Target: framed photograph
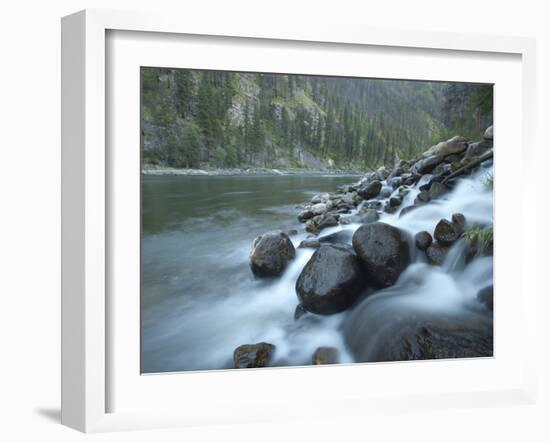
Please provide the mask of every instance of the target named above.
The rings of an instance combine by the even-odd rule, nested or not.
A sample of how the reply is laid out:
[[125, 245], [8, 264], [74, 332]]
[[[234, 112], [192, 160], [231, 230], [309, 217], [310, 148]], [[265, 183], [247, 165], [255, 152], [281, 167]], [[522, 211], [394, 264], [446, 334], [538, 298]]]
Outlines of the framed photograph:
[[528, 264], [537, 244], [528, 220], [536, 219], [536, 195], [518, 184], [518, 170], [527, 177], [535, 159], [533, 132], [535, 85], [533, 40], [518, 38], [310, 26], [302, 28], [236, 23], [181, 22], [177, 18], [104, 11], [85, 11], [63, 18], [62, 310], [62, 422], [84, 432], [363, 414], [385, 411], [481, 406], [533, 402], [536, 389], [533, 363], [536, 303], [535, 269]]

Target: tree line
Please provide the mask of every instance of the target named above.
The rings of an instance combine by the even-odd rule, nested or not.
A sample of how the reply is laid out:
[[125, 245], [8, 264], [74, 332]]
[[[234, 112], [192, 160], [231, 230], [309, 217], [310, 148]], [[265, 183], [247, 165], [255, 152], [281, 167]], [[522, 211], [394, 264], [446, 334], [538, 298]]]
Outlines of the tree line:
[[397, 158], [412, 158], [442, 138], [458, 134], [473, 138], [478, 137], [492, 119], [492, 85], [349, 78], [156, 68], [141, 68], [141, 107], [142, 157], [144, 163], [188, 168], [209, 167], [312, 167], [312, 157], [318, 161], [313, 164], [332, 164], [338, 167], [370, 168], [385, 164], [393, 164]]

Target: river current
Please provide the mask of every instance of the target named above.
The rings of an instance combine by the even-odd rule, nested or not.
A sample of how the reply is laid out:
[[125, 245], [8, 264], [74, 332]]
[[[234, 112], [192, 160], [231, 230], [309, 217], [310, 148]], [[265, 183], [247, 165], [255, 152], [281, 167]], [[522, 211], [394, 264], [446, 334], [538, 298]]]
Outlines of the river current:
[[[254, 279], [247, 262], [254, 237], [271, 230], [298, 230], [298, 234], [290, 236], [296, 248], [307, 236], [297, 218], [297, 205], [306, 202], [317, 193], [335, 191], [338, 185], [354, 183], [360, 177], [350, 176], [294, 175], [264, 176], [202, 176], [142, 177], [141, 357], [142, 373], [232, 368], [232, 351], [241, 344], [267, 342], [275, 345], [274, 365], [309, 365], [314, 350], [321, 346], [337, 347], [342, 363], [374, 360], [388, 335], [387, 328], [399, 324], [399, 318], [415, 316], [420, 322], [443, 317], [450, 321], [493, 322], [479, 311], [476, 295], [480, 289], [492, 284], [493, 262], [492, 257], [478, 258], [467, 265], [459, 260], [461, 243], [454, 245], [442, 267], [432, 267], [410, 241], [413, 261], [394, 286], [369, 296], [352, 310], [326, 317], [307, 314], [295, 322], [294, 313], [297, 303], [295, 282], [314, 250], [297, 248], [296, 257], [279, 279], [269, 281]], [[487, 179], [492, 173], [492, 168], [484, 168], [471, 177], [460, 180], [455, 189], [440, 200], [429, 203], [400, 218], [397, 214], [382, 214], [380, 221], [397, 226], [412, 236], [423, 229], [432, 232], [438, 221], [457, 212], [463, 213], [470, 225], [490, 225], [493, 221], [493, 190], [487, 186]], [[322, 237], [343, 229], [356, 230], [360, 225], [351, 224], [322, 230]], [[405, 198], [402, 207], [412, 204], [422, 181]]]

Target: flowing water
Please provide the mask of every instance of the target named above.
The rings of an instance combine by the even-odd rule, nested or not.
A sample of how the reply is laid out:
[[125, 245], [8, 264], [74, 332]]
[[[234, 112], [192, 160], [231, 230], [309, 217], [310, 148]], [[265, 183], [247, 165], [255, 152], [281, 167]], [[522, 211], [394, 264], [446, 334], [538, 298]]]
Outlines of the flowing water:
[[[296, 246], [307, 236], [296, 219], [297, 205], [306, 202], [316, 193], [335, 191], [338, 186], [356, 181], [358, 176], [275, 175], [271, 176], [206, 176], [142, 177], [142, 222], [141, 327], [142, 373], [232, 368], [232, 352], [238, 345], [264, 341], [276, 345], [274, 365], [308, 365], [317, 346], [338, 347], [341, 362], [377, 360], [387, 335], [382, 332], [403, 317], [424, 321], [445, 317], [448, 322], [459, 321], [492, 326], [492, 319], [479, 312], [479, 304], [475, 298], [478, 290], [492, 284], [492, 258], [478, 258], [467, 266], [457, 260], [459, 244], [453, 247], [443, 268], [429, 266], [422, 254], [414, 252], [414, 262], [403, 274], [395, 286], [370, 296], [351, 311], [326, 317], [307, 314], [295, 322], [294, 313], [297, 302], [294, 286], [298, 275], [313, 253], [312, 249], [297, 249], [296, 258], [279, 279], [269, 281], [254, 279], [248, 265], [248, 257], [253, 239], [266, 231], [297, 229], [299, 233], [290, 237]], [[445, 199], [419, 208], [400, 218], [396, 215], [382, 215], [381, 221], [398, 226], [412, 235], [421, 230], [432, 231], [438, 221], [456, 212], [464, 213], [469, 223], [483, 225], [492, 224], [493, 208], [492, 192], [484, 183], [489, 169], [461, 181]], [[324, 229], [322, 236], [344, 229], [356, 230], [359, 224]], [[414, 200], [421, 182], [405, 198], [403, 208]]]

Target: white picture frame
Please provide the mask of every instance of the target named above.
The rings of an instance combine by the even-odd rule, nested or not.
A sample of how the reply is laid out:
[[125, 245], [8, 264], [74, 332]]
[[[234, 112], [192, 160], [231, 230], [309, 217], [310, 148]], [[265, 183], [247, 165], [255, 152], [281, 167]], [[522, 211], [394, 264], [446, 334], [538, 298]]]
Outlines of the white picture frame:
[[[108, 328], [112, 318], [108, 299], [110, 230], [107, 221], [113, 205], [108, 180], [109, 161], [106, 122], [109, 117], [106, 70], [109, 53], [106, 39], [109, 32], [152, 32], [164, 35], [188, 35], [278, 41], [289, 43], [331, 44], [385, 48], [419, 49], [474, 53], [511, 54], [521, 58], [521, 154], [524, 170], [534, 168], [535, 156], [534, 129], [535, 95], [535, 40], [524, 38], [350, 28], [342, 26], [302, 26], [262, 23], [220, 23], [203, 20], [182, 20], [176, 17], [94, 10], [85, 10], [62, 19], [62, 364], [62, 423], [85, 432], [269, 420], [287, 418], [363, 414], [382, 409], [386, 411], [497, 405], [507, 403], [533, 403], [536, 394], [535, 369], [533, 365], [534, 339], [526, 339], [521, 358], [521, 376], [500, 388], [478, 389], [456, 393], [442, 389], [422, 395], [379, 395], [375, 397], [360, 394], [350, 397], [332, 392], [324, 399], [312, 397], [306, 407], [267, 401], [259, 405], [242, 399], [233, 403], [230, 410], [223, 401], [211, 401], [210, 406], [168, 411], [159, 407], [136, 411], [110, 411], [108, 396], [112, 387], [109, 372], [113, 356], [108, 337]], [[534, 270], [523, 264], [521, 282], [523, 316], [519, 318], [525, 336], [534, 336], [537, 292]], [[283, 373], [287, 383], [299, 375], [299, 371], [280, 369], [233, 373], [241, 381], [261, 386], [267, 378]], [[518, 194], [524, 208], [523, 220], [536, 220], [536, 192], [520, 190]], [[528, 241], [535, 231], [522, 228], [521, 259], [535, 255], [536, 241]], [[350, 367], [325, 367], [325, 373], [346, 370], [351, 375]], [[396, 370], [386, 364], [381, 370]], [[460, 361], [453, 369], [461, 370]], [[220, 376], [219, 382], [230, 382]]]

